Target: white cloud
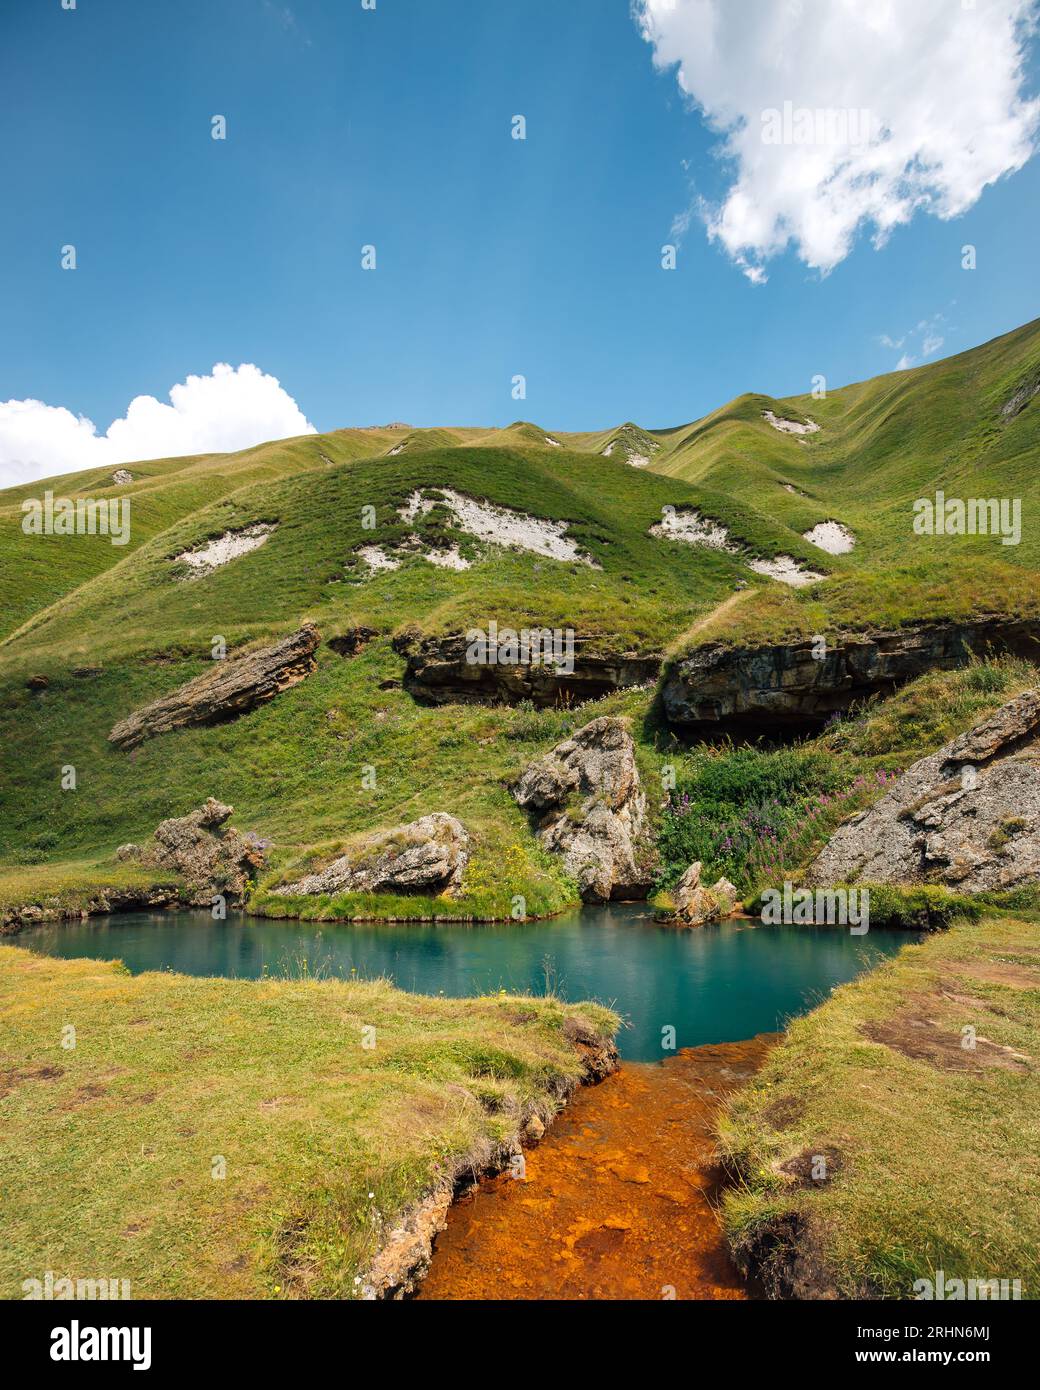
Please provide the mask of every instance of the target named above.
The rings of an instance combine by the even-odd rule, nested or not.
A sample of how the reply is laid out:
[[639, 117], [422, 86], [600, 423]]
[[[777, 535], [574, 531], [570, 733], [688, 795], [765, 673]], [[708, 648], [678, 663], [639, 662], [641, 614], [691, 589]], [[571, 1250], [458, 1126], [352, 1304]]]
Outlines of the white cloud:
[[202, 453], [235, 451], [266, 441], [317, 432], [276, 379], [249, 363], [236, 368], [217, 362], [208, 376], [191, 376], [170, 389], [168, 405], [151, 396], [138, 396], [131, 402], [124, 417], [113, 422], [102, 436], [92, 421], [65, 408], [30, 399], [0, 402], [0, 488], [53, 475], [143, 460]]
[[916, 350], [902, 353], [895, 367], [896, 372], [905, 370], [935, 355], [945, 345], [946, 319], [944, 313], [936, 313], [932, 318], [919, 321], [916, 326], [906, 331], [897, 340], [888, 334], [880, 335], [879, 341], [883, 347], [897, 352], [908, 344]]
[[987, 185], [1023, 166], [1031, 156], [1040, 119], [1040, 102], [1023, 94], [1025, 47], [1035, 31], [1039, 0], [979, 0], [969, 9], [956, 0], [664, 0], [633, 0], [634, 10], [659, 68], [678, 65], [678, 84], [722, 138], [718, 154], [733, 168], [733, 181], [720, 204], [696, 203], [710, 233], [755, 283], [764, 280], [763, 263], [792, 246], [805, 264], [826, 274], [850, 253], [859, 229], [870, 228], [877, 247], [919, 210], [948, 219], [969, 210]]

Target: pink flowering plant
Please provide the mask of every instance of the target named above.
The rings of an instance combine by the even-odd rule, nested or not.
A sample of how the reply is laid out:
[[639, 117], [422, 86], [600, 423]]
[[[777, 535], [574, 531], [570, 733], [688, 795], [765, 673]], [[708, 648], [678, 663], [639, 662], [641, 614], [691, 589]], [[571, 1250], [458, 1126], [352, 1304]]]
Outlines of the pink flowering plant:
[[709, 757], [662, 803], [659, 836], [660, 863], [659, 886], [668, 889], [694, 860], [701, 860], [707, 879], [725, 875], [746, 895], [789, 878], [842, 820], [871, 803], [895, 781], [899, 770], [877, 769], [854, 773], [820, 750], [795, 747], [765, 752], [751, 748], [725, 749]]

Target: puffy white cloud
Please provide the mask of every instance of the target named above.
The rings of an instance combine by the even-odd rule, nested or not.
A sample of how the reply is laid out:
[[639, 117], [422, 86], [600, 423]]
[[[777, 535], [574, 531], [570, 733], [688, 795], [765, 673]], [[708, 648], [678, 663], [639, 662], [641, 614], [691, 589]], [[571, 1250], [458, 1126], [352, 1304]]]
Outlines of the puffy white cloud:
[[988, 184], [1022, 167], [1032, 155], [1040, 117], [1040, 101], [1024, 95], [1026, 48], [1036, 29], [1039, 0], [979, 0], [967, 9], [957, 0], [633, 0], [634, 11], [659, 67], [678, 65], [678, 84], [722, 139], [717, 153], [733, 169], [733, 180], [720, 204], [695, 203], [711, 235], [756, 284], [765, 279], [763, 263], [792, 246], [805, 264], [826, 274], [848, 255], [861, 228], [870, 228], [877, 247], [919, 210], [947, 219], [969, 210]]
[[168, 405], [151, 396], [138, 396], [131, 402], [124, 417], [114, 421], [102, 436], [92, 421], [65, 408], [30, 399], [0, 402], [0, 488], [57, 474], [148, 459], [237, 450], [266, 441], [317, 432], [276, 378], [247, 363], [236, 368], [217, 362], [208, 376], [191, 375], [170, 389]]

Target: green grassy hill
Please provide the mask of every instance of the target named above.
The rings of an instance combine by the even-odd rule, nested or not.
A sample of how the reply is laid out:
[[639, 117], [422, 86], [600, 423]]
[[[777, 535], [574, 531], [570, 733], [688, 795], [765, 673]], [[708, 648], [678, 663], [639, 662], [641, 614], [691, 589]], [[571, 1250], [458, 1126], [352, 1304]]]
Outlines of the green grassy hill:
[[[630, 690], [578, 709], [426, 708], [399, 687], [405, 665], [394, 638], [443, 636], [489, 625], [572, 628], [594, 654], [664, 655], [717, 636], [743, 642], [935, 615], [1039, 611], [1037, 514], [1040, 396], [1006, 419], [1001, 408], [1040, 371], [1040, 324], [1033, 324], [957, 358], [831, 392], [824, 401], [746, 395], [694, 425], [654, 432], [631, 422], [591, 434], [561, 434], [521, 420], [505, 429], [349, 430], [270, 443], [239, 453], [131, 464], [132, 484], [115, 488], [109, 472], [68, 475], [0, 493], [0, 729], [4, 751], [0, 859], [18, 881], [52, 872], [67, 885], [64, 863], [106, 861], [119, 842], [146, 837], [158, 822], [214, 795], [235, 805], [238, 822], [274, 838], [283, 855], [441, 809], [461, 816], [477, 838], [473, 889], [510, 889], [502, 865], [511, 862], [536, 910], [554, 910], [572, 891], [539, 851], [506, 786], [522, 765], [586, 720], [606, 711], [631, 714], [650, 779], [674, 741], [661, 724], [652, 689]], [[324, 638], [312, 677], [233, 723], [166, 734], [127, 755], [106, 742], [116, 721], [210, 667], [212, 644], [222, 638], [229, 651], [291, 632], [312, 620]], [[1022, 544], [1004, 547], [993, 537], [915, 537], [911, 503], [937, 490], [1022, 499]], [[408, 520], [399, 514], [416, 492], [430, 500], [444, 490], [548, 524], [574, 549], [570, 560], [490, 543], [460, 528], [442, 506]], [[131, 544], [116, 548], [104, 536], [25, 536], [20, 504], [46, 489], [71, 497], [131, 497]], [[260, 522], [272, 528], [263, 546], [193, 579], [178, 556]], [[733, 552], [650, 534], [668, 508], [694, 509], [726, 527]], [[828, 578], [797, 592], [750, 570], [748, 560], [787, 555]], [[802, 537], [825, 520], [843, 522], [856, 536], [851, 554], [830, 555]], [[327, 641], [361, 627], [374, 633], [358, 656], [338, 656]], [[806, 436], [780, 433], [764, 413], [821, 427]], [[364, 548], [377, 547], [397, 568], [371, 569]], [[77, 790], [61, 790], [61, 768], [76, 767]], [[430, 557], [454, 556], [469, 568], [436, 566]], [[376, 788], [361, 785], [368, 767], [376, 769]]]

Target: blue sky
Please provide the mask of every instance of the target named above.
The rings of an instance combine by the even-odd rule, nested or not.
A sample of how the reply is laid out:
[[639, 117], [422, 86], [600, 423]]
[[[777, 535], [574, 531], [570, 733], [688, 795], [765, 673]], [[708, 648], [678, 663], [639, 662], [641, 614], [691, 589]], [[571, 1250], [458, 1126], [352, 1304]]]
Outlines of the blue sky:
[[[673, 70], [659, 70], [625, 0], [379, 0], [373, 13], [356, 0], [185, 0], [159, 7], [134, 0], [81, 0], [71, 13], [54, 3], [3, 5], [0, 34], [4, 216], [0, 221], [0, 401], [33, 398], [89, 417], [102, 432], [142, 392], [166, 401], [172, 385], [219, 362], [255, 364], [275, 377], [319, 430], [402, 419], [414, 424], [503, 424], [522, 416], [559, 430], [603, 427], [628, 418], [660, 428], [697, 418], [740, 392], [801, 393], [821, 371], [834, 386], [890, 370], [931, 335], [947, 356], [1040, 314], [1036, 241], [1040, 164], [1035, 158], [950, 222], [920, 213], [879, 251], [861, 231], [852, 252], [823, 276], [793, 250], [768, 260], [768, 283], [754, 285], [695, 215], [682, 239], [675, 272], [660, 269], [661, 248], [692, 195], [721, 200], [734, 175], [713, 153], [720, 140], [684, 102]], [[361, 271], [362, 244], [377, 245], [378, 270]], [[210, 139], [212, 114], [227, 116], [228, 140]], [[961, 269], [963, 243], [978, 246], [978, 270]], [[77, 270], [60, 269], [59, 248], [76, 245]], [[527, 376], [527, 401], [511, 399], [513, 374]], [[510, 138], [513, 114], [527, 117], [527, 141]], [[934, 326], [891, 348], [920, 323]], [[1027, 90], [1036, 90], [1034, 51]]]

